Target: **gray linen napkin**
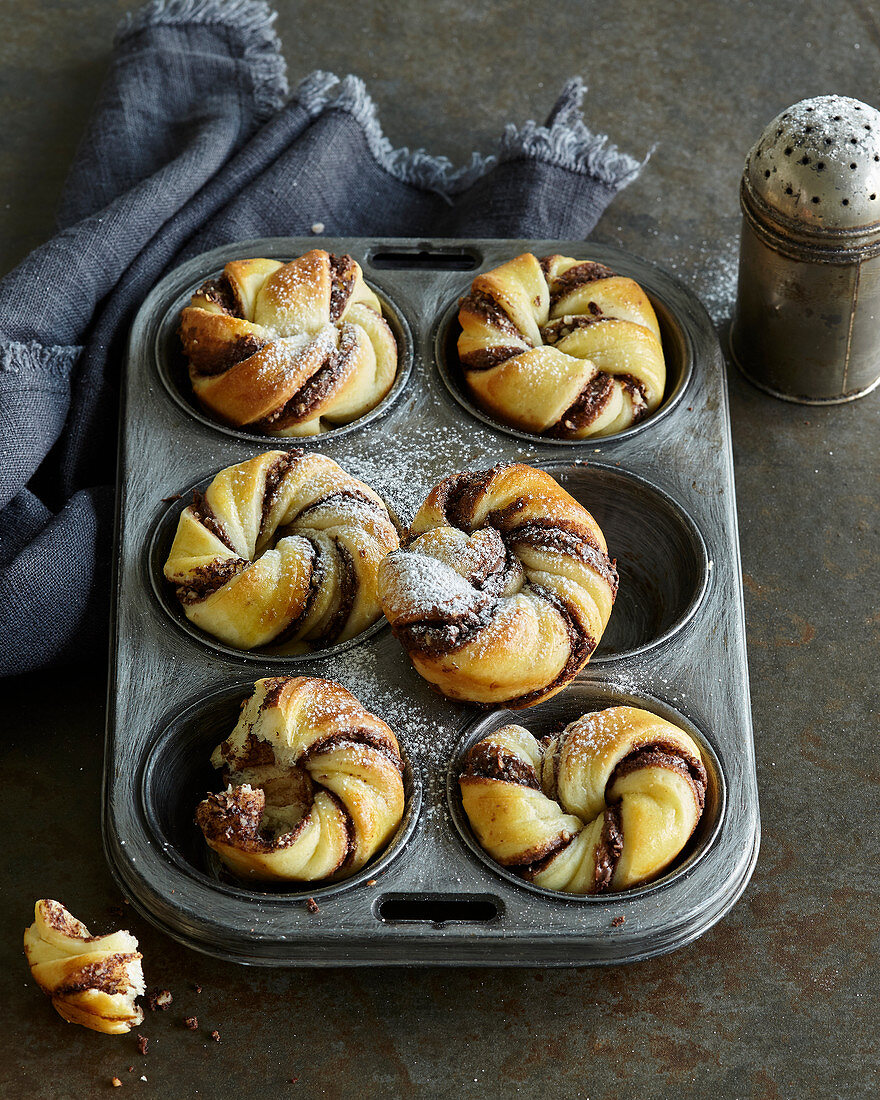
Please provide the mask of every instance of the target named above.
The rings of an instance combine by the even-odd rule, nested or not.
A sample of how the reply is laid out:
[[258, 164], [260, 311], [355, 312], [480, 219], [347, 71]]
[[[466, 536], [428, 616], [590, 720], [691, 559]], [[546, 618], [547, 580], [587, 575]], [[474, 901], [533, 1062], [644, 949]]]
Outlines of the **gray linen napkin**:
[[635, 178], [642, 166], [587, 129], [579, 110], [584, 88], [578, 78], [567, 83], [546, 125], [507, 126], [495, 156], [473, 156], [471, 165], [456, 172], [447, 159], [390, 147], [362, 81], [314, 71], [289, 98], [283, 57], [272, 24], [275, 17], [262, 0], [156, 0], [127, 18], [116, 37], [112, 66], [64, 189], [57, 233], [0, 283], [0, 674], [9, 675], [99, 654], [107, 633], [117, 401], [125, 338], [134, 313], [152, 286], [180, 260], [232, 240], [275, 235], [306, 235], [317, 222], [331, 235], [586, 238], [615, 192]]

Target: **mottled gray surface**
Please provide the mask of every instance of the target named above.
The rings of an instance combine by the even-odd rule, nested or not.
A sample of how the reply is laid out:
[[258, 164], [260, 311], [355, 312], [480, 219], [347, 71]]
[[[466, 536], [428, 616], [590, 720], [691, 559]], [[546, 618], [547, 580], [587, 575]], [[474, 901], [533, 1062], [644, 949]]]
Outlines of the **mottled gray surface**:
[[[754, 881], [731, 914], [700, 941], [666, 958], [611, 971], [247, 971], [185, 952], [135, 919], [129, 922], [145, 948], [149, 983], [171, 987], [176, 999], [168, 1013], [149, 1016], [141, 1031], [152, 1038], [147, 1057], [137, 1056], [134, 1037], [109, 1038], [63, 1024], [34, 988], [20, 954], [19, 935], [38, 896], [56, 896], [100, 930], [118, 919], [109, 909], [120, 903], [100, 850], [99, 804], [104, 668], [81, 669], [6, 685], [2, 866], [0, 1094], [16, 1097], [80, 1097], [121, 1075], [125, 1087], [168, 1096], [495, 1096], [533, 1093], [563, 1097], [866, 1097], [880, 1090], [876, 1036], [878, 799], [876, 681], [879, 615], [876, 603], [878, 393], [849, 406], [819, 409], [785, 405], [763, 396], [732, 374], [730, 381], [756, 739], [764, 837]], [[283, 3], [279, 24], [294, 79], [316, 65], [366, 77], [391, 138], [461, 159], [473, 145], [487, 150], [505, 120], [544, 114], [565, 76], [581, 71], [590, 85], [587, 116], [632, 153], [659, 145], [643, 177], [614, 202], [595, 235], [661, 262], [698, 291], [722, 326], [729, 312], [735, 272], [738, 176], [746, 150], [765, 122], [791, 101], [831, 90], [876, 102], [880, 24], [868, 3], [620, 3], [613, 8], [583, 3], [477, 4], [335, 3], [333, 25], [304, 5]], [[125, 2], [4, 1], [0, 77], [5, 136], [0, 161], [0, 268], [5, 269], [52, 231], [52, 204], [104, 68], [112, 24]], [[200, 1032], [186, 1031], [182, 1016], [198, 1014]]]

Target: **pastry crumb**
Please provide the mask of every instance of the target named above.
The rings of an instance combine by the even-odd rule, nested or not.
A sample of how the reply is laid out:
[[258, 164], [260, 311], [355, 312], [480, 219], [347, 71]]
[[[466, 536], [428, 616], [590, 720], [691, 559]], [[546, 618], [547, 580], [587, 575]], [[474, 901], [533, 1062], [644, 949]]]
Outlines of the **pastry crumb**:
[[111, 1078], [111, 1083], [112, 1087], [121, 1087], [122, 1083], [121, 1079], [115, 1076]]
[[220, 1035], [219, 1031], [215, 1029], [210, 1034], [211, 1039], [218, 1043], [220, 1042]]
[[173, 1000], [171, 992], [165, 989], [151, 991], [148, 995], [148, 1003], [150, 1011], [165, 1010], [172, 1004]]
[[319, 907], [317, 903], [314, 898], [310, 897], [307, 901], [307, 908], [309, 913], [314, 914], [320, 913]]
[[148, 1042], [149, 1042], [148, 1037], [138, 1034], [137, 1039], [137, 1047], [138, 1051], [142, 1056], [147, 1054]]
[[620, 915], [616, 917], [611, 921], [612, 927], [619, 927], [623, 925], [625, 921], [625, 915]]
[[199, 1026], [197, 1017], [193, 1016], [189, 1016], [184, 1019], [184, 1024], [186, 1028], [193, 1031], [197, 1030]]
[[325, 229], [325, 223], [318, 221], [313, 223], [311, 227], [311, 234], [318, 235], [323, 233]]

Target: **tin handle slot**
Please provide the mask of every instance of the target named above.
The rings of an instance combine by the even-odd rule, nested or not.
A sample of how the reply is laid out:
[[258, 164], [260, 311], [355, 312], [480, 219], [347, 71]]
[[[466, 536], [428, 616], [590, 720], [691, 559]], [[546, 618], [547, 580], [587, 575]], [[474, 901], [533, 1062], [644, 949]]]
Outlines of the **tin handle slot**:
[[375, 252], [369, 256], [369, 261], [373, 268], [391, 270], [432, 270], [467, 271], [475, 269], [480, 262], [480, 257], [474, 252], [462, 249], [448, 250], [432, 249], [426, 246], [418, 249], [388, 249]]
[[451, 923], [487, 923], [498, 918], [504, 907], [500, 899], [485, 895], [457, 895], [389, 894], [378, 899], [374, 906], [374, 914], [385, 923], [426, 923], [438, 927]]

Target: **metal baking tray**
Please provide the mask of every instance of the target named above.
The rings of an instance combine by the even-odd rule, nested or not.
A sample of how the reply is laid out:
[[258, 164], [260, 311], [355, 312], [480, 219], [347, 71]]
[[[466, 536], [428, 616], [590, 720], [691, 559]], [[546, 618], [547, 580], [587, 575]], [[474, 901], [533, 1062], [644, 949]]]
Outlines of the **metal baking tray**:
[[[118, 490], [117, 543], [103, 812], [104, 843], [111, 867], [134, 906], [162, 930], [195, 949], [240, 962], [269, 965], [586, 965], [641, 959], [670, 950], [699, 936], [730, 909], [745, 887], [757, 858], [759, 827], [728, 408], [723, 358], [710, 319], [696, 297], [663, 270], [616, 248], [579, 241], [275, 238], [234, 243], [189, 260], [162, 280], [145, 301], [131, 330], [123, 403]], [[160, 574], [181, 508], [218, 470], [271, 448], [317, 449], [375, 488], [406, 524], [432, 485], [449, 473], [516, 459], [546, 468], [596, 516], [621, 574], [619, 595], [601, 646], [575, 682], [553, 699], [523, 712], [492, 712], [442, 699], [417, 675], [384, 621], [352, 642], [302, 658], [241, 653], [214, 642], [188, 625]], [[639, 704], [686, 726], [704, 747], [710, 779], [704, 818], [679, 861], [665, 877], [631, 892], [580, 898], [540, 890], [495, 865], [476, 844], [459, 803], [456, 768], [468, 745], [506, 721], [516, 720], [538, 734], [583, 714], [619, 702]], [[227, 877], [208, 851], [192, 819], [196, 803], [217, 784], [207, 757], [235, 722], [238, 703], [262, 675], [315, 674], [342, 682], [398, 733], [407, 762], [405, 820], [382, 856], [345, 882], [290, 891], [252, 889]], [[316, 246], [355, 256], [381, 300], [400, 347], [402, 368], [393, 391], [377, 410], [357, 423], [307, 440], [279, 440], [215, 425], [192, 405], [175, 328], [190, 291], [232, 259], [259, 256], [291, 259]], [[472, 406], [462, 390], [455, 353], [457, 303], [476, 274], [526, 250], [596, 260], [638, 280], [650, 295], [661, 323], [669, 373], [665, 403], [653, 417], [613, 438], [570, 443], [506, 429]]]

